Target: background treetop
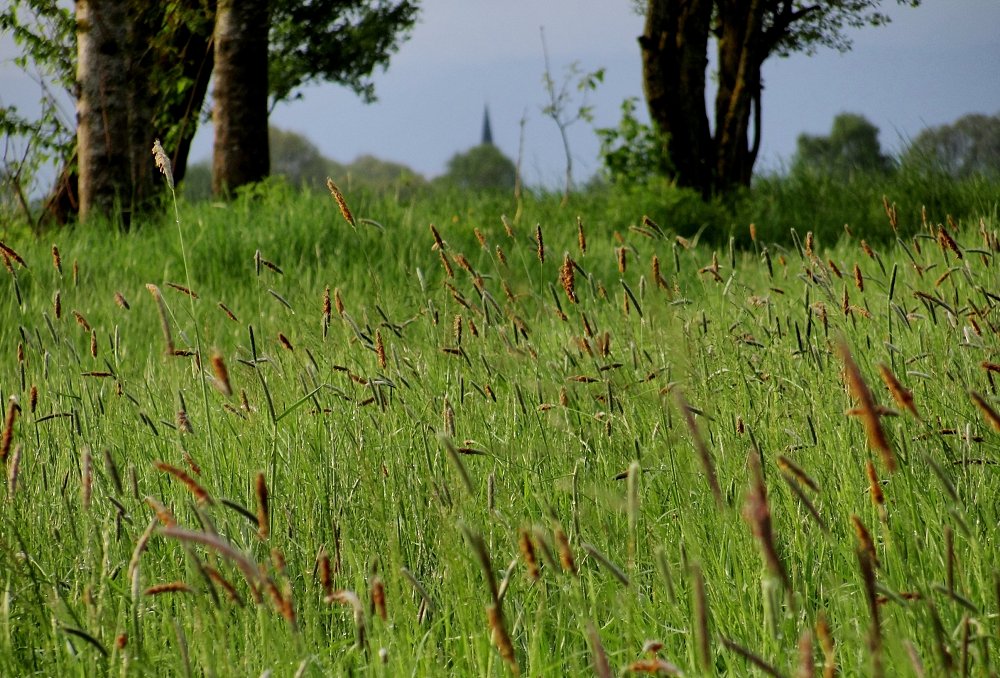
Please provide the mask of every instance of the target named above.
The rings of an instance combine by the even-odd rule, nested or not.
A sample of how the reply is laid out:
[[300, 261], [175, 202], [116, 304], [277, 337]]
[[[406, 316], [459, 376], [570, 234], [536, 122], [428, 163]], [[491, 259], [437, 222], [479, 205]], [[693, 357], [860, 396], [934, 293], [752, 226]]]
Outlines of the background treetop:
[[375, 90], [371, 76], [377, 68], [386, 68], [390, 57], [407, 38], [418, 17], [418, 3], [412, 0], [275, 0], [271, 4], [272, 17], [269, 39], [269, 86], [273, 103], [298, 97], [303, 86], [316, 81], [336, 82], [350, 88], [367, 102], [375, 100]]

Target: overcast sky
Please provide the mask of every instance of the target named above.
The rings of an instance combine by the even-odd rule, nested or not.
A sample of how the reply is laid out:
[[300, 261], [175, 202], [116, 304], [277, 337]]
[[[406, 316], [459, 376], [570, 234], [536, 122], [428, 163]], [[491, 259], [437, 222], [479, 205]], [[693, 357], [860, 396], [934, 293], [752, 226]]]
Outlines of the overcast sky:
[[[280, 105], [272, 115], [272, 124], [304, 134], [326, 155], [343, 163], [365, 153], [407, 164], [427, 177], [442, 173], [450, 156], [479, 142], [484, 105], [489, 106], [495, 143], [512, 159], [517, 159], [521, 117], [526, 117], [523, 168], [530, 183], [559, 183], [565, 163], [556, 125], [540, 113], [546, 99], [541, 80], [544, 68], [540, 28], [544, 27], [553, 71], [558, 81], [568, 65], [576, 61], [585, 72], [605, 68], [605, 81], [590, 97], [598, 127], [616, 126], [623, 98], [642, 95], [640, 56], [636, 40], [644, 23], [628, 0], [424, 0], [419, 24], [392, 59], [388, 71], [375, 75], [377, 102], [365, 106], [350, 91], [329, 84], [306, 87], [301, 100]], [[763, 135], [759, 168], [777, 167], [794, 152], [796, 137], [802, 132], [826, 134], [835, 115], [843, 110], [863, 114], [881, 129], [882, 144], [892, 150], [927, 127], [952, 121], [969, 112], [1000, 114], [1000, 0], [926, 0], [914, 10], [887, 0], [883, 4], [894, 20], [889, 26], [853, 31], [854, 49], [845, 55], [826, 49], [815, 55], [769, 60], [764, 66]], [[598, 144], [592, 126], [580, 121], [570, 129], [576, 177], [582, 181], [598, 169]], [[36, 96], [31, 81], [18, 76], [9, 63], [0, 69], [0, 103], [24, 105]], [[211, 151], [211, 129], [206, 125], [196, 140], [192, 160], [207, 159]], [[10, 58], [9, 40], [5, 40], [0, 56]]]

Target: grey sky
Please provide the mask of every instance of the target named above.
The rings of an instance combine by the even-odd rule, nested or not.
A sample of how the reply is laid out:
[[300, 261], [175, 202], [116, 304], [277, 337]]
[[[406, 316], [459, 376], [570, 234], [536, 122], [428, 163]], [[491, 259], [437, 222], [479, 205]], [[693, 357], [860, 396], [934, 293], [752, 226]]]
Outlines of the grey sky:
[[[280, 105], [272, 116], [272, 124], [306, 134], [327, 156], [343, 162], [365, 153], [404, 163], [430, 177], [443, 171], [449, 156], [478, 142], [484, 103], [490, 106], [495, 143], [512, 158], [517, 156], [520, 118], [526, 114], [524, 168], [529, 181], [555, 185], [561, 178], [564, 160], [556, 126], [541, 114], [543, 61], [539, 28], [544, 26], [554, 74], [559, 80], [565, 67], [576, 60], [584, 71], [606, 68], [606, 80], [589, 99], [595, 107], [596, 126], [615, 126], [623, 98], [642, 95], [641, 69], [636, 38], [642, 30], [642, 18], [634, 13], [629, 0], [424, 0], [421, 21], [385, 72], [375, 75], [378, 102], [366, 106], [347, 90], [326, 84], [305, 88], [301, 100]], [[811, 57], [802, 55], [768, 61], [764, 68], [763, 133], [760, 167], [775, 167], [792, 154], [799, 133], [825, 134], [838, 111], [861, 112], [882, 129], [882, 143], [893, 150], [927, 126], [949, 122], [968, 112], [1000, 113], [1000, 0], [927, 0], [915, 10], [888, 0], [883, 4], [894, 20], [889, 26], [853, 31], [854, 51], [842, 55], [826, 49]], [[591, 126], [581, 121], [570, 129], [577, 178], [582, 180], [598, 169], [597, 142]], [[17, 76], [8, 64], [0, 70], [0, 102], [23, 104], [35, 98], [31, 82]], [[205, 126], [196, 140], [192, 160], [207, 159], [211, 149], [211, 127]], [[4, 40], [2, 57], [10, 58], [9, 40]]]

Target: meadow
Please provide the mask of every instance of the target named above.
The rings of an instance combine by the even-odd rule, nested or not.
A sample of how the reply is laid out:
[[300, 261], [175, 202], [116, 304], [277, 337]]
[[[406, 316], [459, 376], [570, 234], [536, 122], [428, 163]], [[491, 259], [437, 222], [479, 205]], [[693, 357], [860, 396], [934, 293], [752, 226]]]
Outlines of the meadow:
[[1000, 424], [1000, 287], [997, 206], [958, 218], [917, 204], [874, 203], [882, 225], [863, 233], [832, 210], [792, 231], [748, 222], [713, 237], [649, 203], [594, 210], [589, 202], [530, 197], [519, 210], [505, 198], [450, 196], [411, 204], [348, 193], [345, 203], [275, 185], [223, 205], [184, 205], [163, 224], [125, 235], [111, 228], [82, 228], [3, 240], [0, 389], [4, 410], [0, 515], [0, 674], [77, 676], [572, 675], [995, 675], [1000, 668], [1000, 571], [997, 557]]

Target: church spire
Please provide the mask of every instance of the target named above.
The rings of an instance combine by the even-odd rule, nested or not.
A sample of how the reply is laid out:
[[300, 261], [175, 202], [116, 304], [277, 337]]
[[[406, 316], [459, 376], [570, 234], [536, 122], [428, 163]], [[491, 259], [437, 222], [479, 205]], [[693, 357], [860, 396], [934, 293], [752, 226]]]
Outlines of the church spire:
[[482, 131], [481, 145], [493, 145], [493, 140], [490, 121], [488, 105], [484, 107], [484, 111]]

